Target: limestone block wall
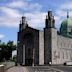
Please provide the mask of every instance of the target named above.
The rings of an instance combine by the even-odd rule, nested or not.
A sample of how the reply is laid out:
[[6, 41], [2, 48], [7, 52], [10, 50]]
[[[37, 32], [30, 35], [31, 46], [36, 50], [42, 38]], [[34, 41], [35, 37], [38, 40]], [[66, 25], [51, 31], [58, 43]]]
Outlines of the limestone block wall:
[[44, 31], [44, 64], [47, 64], [45, 65], [49, 64], [50, 61], [51, 63], [51, 55], [52, 57], [51, 52], [51, 29], [49, 29], [45, 28]]
[[57, 30], [54, 28], [52, 28], [51, 31], [51, 44], [52, 56], [52, 64], [57, 64], [57, 62], [55, 58], [57, 57], [58, 50], [57, 47]]
[[[32, 49], [30, 53], [32, 56], [31, 57], [33, 56], [34, 59], [33, 59], [33, 62], [35, 65], [39, 65], [39, 30], [37, 30], [30, 27], [25, 28], [24, 30], [22, 30], [22, 31], [18, 32], [18, 40], [17, 41], [18, 41], [18, 44], [17, 44], [17, 63], [21, 64], [21, 65], [25, 65], [25, 62], [27, 62], [25, 59], [26, 59], [27, 56], [28, 56], [28, 52], [25, 51], [28, 51], [27, 48], [24, 48], [24, 45], [26, 43], [27, 46], [25, 46], [26, 47], [28, 46], [29, 49], [29, 46], [28, 43], [27, 44], [25, 40], [26, 38], [24, 38], [26, 34], [30, 34], [32, 39], [33, 39], [33, 42], [30, 48], [32, 47]], [[35, 49], [33, 50], [33, 49]], [[28, 36], [29, 36], [29, 35]], [[28, 42], [29, 42], [29, 41]], [[30, 42], [31, 43], [31, 42]], [[33, 54], [34, 53], [34, 54]]]
[[58, 56], [57, 60], [59, 64], [63, 64], [63, 63], [68, 61], [72, 61], [72, 39], [71, 38], [67, 38], [59, 35], [57, 37], [57, 44], [58, 48], [57, 46], [58, 50]]
[[39, 65], [44, 65], [44, 31], [39, 31]]
[[35, 31], [34, 42], [34, 50], [35, 48], [34, 53], [34, 63], [35, 65], [39, 65], [39, 31]]
[[22, 50], [23, 46], [22, 41], [22, 36], [23, 36], [21, 32], [18, 32], [18, 36], [16, 37], [18, 37], [17, 42], [17, 63], [22, 64], [23, 58], [22, 54], [23, 52], [23, 48]]

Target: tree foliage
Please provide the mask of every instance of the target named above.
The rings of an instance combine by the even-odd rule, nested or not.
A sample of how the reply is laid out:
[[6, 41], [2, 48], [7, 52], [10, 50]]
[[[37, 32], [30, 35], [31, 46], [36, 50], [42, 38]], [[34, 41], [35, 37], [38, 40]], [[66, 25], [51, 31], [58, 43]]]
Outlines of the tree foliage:
[[16, 46], [13, 41], [10, 41], [10, 39], [7, 43], [3, 42], [0, 41], [0, 61], [9, 60], [10, 59], [12, 55], [12, 51], [15, 50], [16, 50]]

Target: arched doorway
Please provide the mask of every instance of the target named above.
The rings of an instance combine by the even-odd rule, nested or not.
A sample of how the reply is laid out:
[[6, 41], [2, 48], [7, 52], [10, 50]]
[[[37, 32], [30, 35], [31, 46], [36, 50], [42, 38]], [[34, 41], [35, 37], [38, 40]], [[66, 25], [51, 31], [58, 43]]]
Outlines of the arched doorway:
[[34, 39], [32, 34], [30, 33], [28, 33], [24, 35], [24, 39], [25, 51], [25, 65], [30, 66], [32, 66], [33, 62], [33, 53], [34, 43]]

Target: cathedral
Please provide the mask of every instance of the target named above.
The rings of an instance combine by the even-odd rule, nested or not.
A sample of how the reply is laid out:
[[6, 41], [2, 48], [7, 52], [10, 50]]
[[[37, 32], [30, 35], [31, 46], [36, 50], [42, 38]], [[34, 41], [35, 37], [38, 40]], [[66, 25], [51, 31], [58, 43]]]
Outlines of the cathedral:
[[41, 30], [35, 29], [31, 27], [27, 24], [26, 17], [23, 16], [21, 21], [19, 25], [19, 31], [17, 37], [17, 64], [23, 65], [26, 66], [34, 66], [32, 65], [37, 66], [42, 65], [57, 64], [64, 64], [66, 62], [70, 62], [68, 61], [72, 62], [72, 19], [68, 17], [70, 16], [68, 14], [67, 12], [67, 17], [66, 19], [62, 21], [60, 29], [60, 31], [57, 31], [56, 27], [55, 29], [55, 20], [51, 10], [49, 10], [46, 17], [45, 22], [45, 26], [43, 30]]

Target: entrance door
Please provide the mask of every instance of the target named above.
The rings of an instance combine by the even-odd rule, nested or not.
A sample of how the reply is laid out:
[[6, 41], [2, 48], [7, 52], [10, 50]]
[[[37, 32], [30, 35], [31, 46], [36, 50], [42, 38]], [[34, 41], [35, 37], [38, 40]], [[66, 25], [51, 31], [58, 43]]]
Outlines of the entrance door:
[[32, 66], [33, 62], [33, 48], [34, 44], [33, 40], [33, 36], [29, 33], [30, 34], [26, 34], [24, 37], [24, 41], [25, 49], [25, 65], [28, 66]]
[[25, 61], [26, 66], [32, 66], [33, 60], [34, 59], [27, 59], [25, 60], [26, 62]]

